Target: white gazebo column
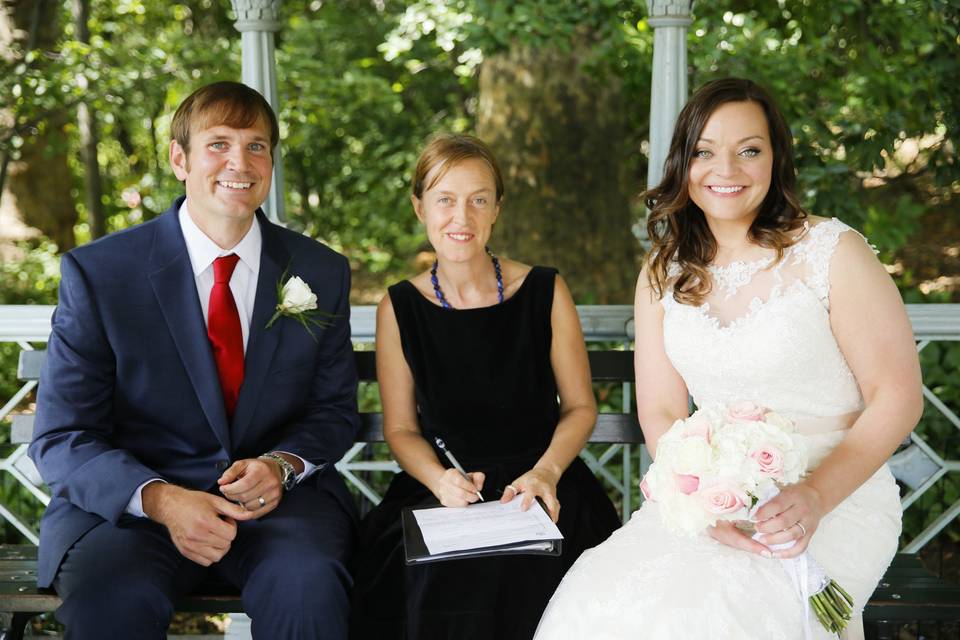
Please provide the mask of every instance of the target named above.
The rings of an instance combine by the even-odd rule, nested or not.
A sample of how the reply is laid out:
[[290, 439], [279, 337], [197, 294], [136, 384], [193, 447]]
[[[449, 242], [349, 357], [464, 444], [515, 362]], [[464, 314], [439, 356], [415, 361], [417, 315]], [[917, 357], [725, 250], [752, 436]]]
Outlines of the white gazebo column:
[[687, 99], [687, 57], [686, 42], [687, 28], [691, 23], [692, 0], [648, 0], [648, 24], [654, 29], [654, 40], [651, 93], [649, 166], [647, 180], [648, 189], [656, 186], [661, 180], [675, 121]]
[[[652, 188], [659, 184], [668, 152], [675, 121], [687, 99], [687, 63], [686, 40], [687, 28], [691, 23], [692, 0], [648, 0], [648, 23], [654, 30], [654, 35], [649, 136], [649, 159], [647, 179], [647, 189]], [[641, 220], [633, 229], [643, 247], [650, 248], [645, 221]], [[640, 476], [647, 472], [652, 460], [645, 446], [641, 445], [640, 458]]]
[[[261, 93], [266, 99], [279, 118], [274, 40], [274, 34], [281, 27], [277, 18], [281, 0], [230, 0], [238, 19], [234, 25], [241, 34], [242, 68], [242, 82]], [[274, 160], [272, 184], [267, 199], [261, 207], [272, 221], [282, 223], [285, 219], [283, 173], [279, 143], [274, 152]], [[225, 640], [251, 640], [251, 619], [243, 613], [229, 615], [230, 623], [225, 635]]]
[[[234, 26], [241, 34], [242, 64], [242, 82], [260, 92], [279, 116], [274, 39], [274, 34], [280, 27], [278, 17], [281, 0], [230, 0], [238, 18]], [[272, 186], [267, 199], [263, 206], [264, 211], [271, 220], [282, 223], [285, 219], [283, 172], [279, 144], [274, 151], [274, 164]]]

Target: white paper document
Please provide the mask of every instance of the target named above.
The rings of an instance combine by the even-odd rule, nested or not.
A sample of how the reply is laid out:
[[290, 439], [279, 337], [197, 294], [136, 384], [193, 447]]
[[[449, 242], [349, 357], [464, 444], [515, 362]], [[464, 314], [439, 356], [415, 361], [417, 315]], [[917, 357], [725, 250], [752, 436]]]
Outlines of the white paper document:
[[520, 511], [522, 496], [518, 496], [506, 505], [494, 500], [465, 507], [435, 508], [414, 510], [413, 514], [422, 533], [424, 542], [430, 554], [437, 554], [478, 549], [530, 541], [531, 546], [521, 548], [548, 548], [552, 541], [562, 539], [562, 535], [539, 503], [535, 501], [527, 511]]

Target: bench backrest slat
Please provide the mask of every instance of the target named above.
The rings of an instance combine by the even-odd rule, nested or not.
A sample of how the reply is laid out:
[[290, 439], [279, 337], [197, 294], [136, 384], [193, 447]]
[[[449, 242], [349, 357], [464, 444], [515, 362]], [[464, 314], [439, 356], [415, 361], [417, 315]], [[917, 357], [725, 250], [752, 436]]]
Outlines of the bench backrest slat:
[[[636, 444], [643, 443], [643, 437], [635, 414], [601, 414], [589, 442]], [[593, 380], [609, 382], [633, 382], [633, 351], [588, 351]], [[45, 350], [25, 350], [20, 353], [18, 368], [18, 377], [23, 380], [39, 380], [41, 367], [46, 354]], [[361, 414], [361, 428], [356, 438], [356, 442], [383, 442], [383, 417], [381, 413], [366, 412]], [[18, 444], [29, 442], [32, 436], [34, 423], [34, 415], [18, 415], [13, 418], [11, 433], [11, 443]], [[354, 351], [360, 381], [376, 382], [375, 351]]]
[[[588, 351], [592, 380], [597, 381], [634, 382], [633, 351]], [[38, 381], [46, 354], [46, 350], [22, 350], [19, 355], [17, 378], [24, 381]], [[354, 355], [360, 381], [376, 382], [375, 351], [355, 351]]]
[[[633, 358], [633, 351], [588, 351], [592, 380], [599, 382], [633, 382], [635, 378]], [[362, 382], [376, 382], [376, 364], [374, 351], [354, 351], [359, 378]]]
[[17, 375], [18, 379], [25, 381], [38, 381], [40, 378], [40, 373], [46, 354], [46, 350], [23, 350], [19, 353]]
[[[631, 414], [621, 414], [603, 413], [598, 416], [596, 425], [589, 441], [597, 443], [615, 443], [638, 444], [643, 442], [643, 436], [635, 415]], [[361, 413], [361, 428], [356, 438], [356, 442], [383, 442], [383, 415], [379, 413]]]

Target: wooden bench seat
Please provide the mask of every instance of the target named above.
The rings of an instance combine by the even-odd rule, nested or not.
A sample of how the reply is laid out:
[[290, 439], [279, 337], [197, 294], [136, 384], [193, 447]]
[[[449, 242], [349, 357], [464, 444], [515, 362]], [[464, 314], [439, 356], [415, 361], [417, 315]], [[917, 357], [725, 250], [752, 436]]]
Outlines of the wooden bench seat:
[[[914, 554], [898, 554], [864, 610], [867, 637], [879, 640], [899, 635], [884, 635], [882, 630], [893, 625], [918, 621], [960, 624], [960, 585], [948, 582], [929, 572]], [[0, 635], [1, 640], [19, 640], [29, 619], [37, 614], [54, 611], [61, 601], [51, 590], [39, 590], [36, 585], [36, 548], [29, 545], [0, 545], [0, 612], [5, 618], [6, 635]], [[185, 612], [238, 613], [243, 611], [238, 592], [226, 587], [209, 585], [204, 589], [180, 599], [176, 604], [177, 611]], [[601, 413], [589, 442], [601, 443], [642, 444], [643, 438], [635, 413], [617, 414]], [[595, 382], [630, 383], [634, 381], [633, 352], [613, 351], [589, 351], [592, 378]], [[374, 443], [383, 441], [383, 419], [381, 413], [361, 413], [361, 428], [356, 442]], [[23, 380], [38, 380], [45, 352], [41, 351], [23, 351], [20, 358], [17, 375]], [[354, 351], [360, 381], [372, 382], [376, 380], [374, 351]], [[30, 442], [34, 416], [14, 416], [11, 441], [17, 443]]]
[[[52, 590], [38, 590], [36, 583], [36, 547], [29, 545], [0, 545], [0, 613], [6, 617], [3, 625], [8, 635], [0, 635], [1, 640], [19, 640], [29, 619], [38, 614], [55, 611], [62, 601]], [[207, 585], [204, 589], [177, 600], [176, 609], [182, 612], [234, 613], [244, 612], [238, 592], [224, 585]], [[635, 414], [601, 414], [590, 440], [593, 443], [641, 444], [643, 437]], [[598, 382], [630, 382], [633, 378], [633, 353], [629, 351], [590, 351], [590, 357], [593, 379]], [[373, 443], [383, 442], [383, 418], [380, 412], [361, 412], [361, 427], [356, 438], [356, 442]], [[18, 377], [25, 381], [39, 381], [45, 352], [40, 350], [21, 352], [18, 365]], [[375, 351], [354, 351], [359, 378], [363, 382], [376, 382]], [[20, 415], [13, 418], [11, 440], [14, 444], [29, 443], [33, 430], [33, 415]]]

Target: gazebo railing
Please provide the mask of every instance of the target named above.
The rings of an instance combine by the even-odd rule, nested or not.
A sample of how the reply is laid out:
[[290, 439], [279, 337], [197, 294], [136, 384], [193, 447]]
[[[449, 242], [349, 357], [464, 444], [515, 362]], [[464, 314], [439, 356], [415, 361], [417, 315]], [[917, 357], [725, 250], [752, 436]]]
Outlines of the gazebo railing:
[[[950, 474], [960, 474], [960, 460], [951, 458], [949, 452], [937, 450], [922, 426], [911, 435], [910, 443], [890, 460], [895, 474], [907, 490], [902, 499], [904, 509], [919, 509], [918, 500], [941, 485]], [[619, 499], [624, 520], [628, 518], [636, 500], [638, 479], [649, 462], [644, 448], [615, 444], [611, 445], [592, 445], [581, 454], [585, 461]], [[606, 348], [631, 348], [633, 336], [632, 308], [628, 306], [589, 306], [577, 307], [587, 343], [604, 342]], [[22, 349], [30, 349], [48, 339], [52, 306], [28, 305], [0, 305], [0, 343], [15, 343]], [[938, 343], [960, 341], [960, 304], [907, 304], [919, 353]], [[398, 468], [385, 451], [371, 459], [369, 447], [357, 443], [337, 465], [337, 469], [357, 492], [372, 503], [379, 502], [380, 494], [364, 476], [372, 471], [395, 472]], [[40, 505], [45, 505], [50, 499], [26, 453], [26, 445], [19, 444], [0, 463], [0, 479], [6, 476], [25, 488], [27, 493]], [[923, 392], [928, 404], [925, 418], [945, 419], [960, 438], [960, 418], [957, 407], [951, 407], [944, 398], [960, 381], [957, 370], [949, 370], [946, 385], [942, 375], [936, 384], [924, 385]], [[374, 341], [375, 307], [353, 307], [351, 322], [353, 338], [358, 348], [370, 348]], [[949, 506], [902, 550], [917, 552], [960, 515], [960, 499]], [[0, 424], [26, 410], [25, 401], [36, 384], [33, 380], [23, 383], [8, 399], [0, 398]], [[19, 513], [8, 504], [0, 503], [0, 517], [13, 525], [29, 540], [36, 543], [37, 522]], [[633, 393], [632, 385], [624, 384], [619, 411], [631, 412]]]

